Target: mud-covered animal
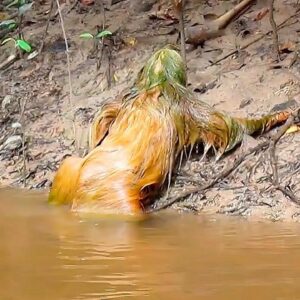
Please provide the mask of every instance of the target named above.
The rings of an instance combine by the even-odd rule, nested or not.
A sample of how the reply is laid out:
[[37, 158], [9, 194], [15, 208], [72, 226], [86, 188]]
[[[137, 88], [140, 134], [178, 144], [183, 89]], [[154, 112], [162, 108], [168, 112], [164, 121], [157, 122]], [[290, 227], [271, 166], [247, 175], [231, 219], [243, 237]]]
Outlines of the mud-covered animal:
[[182, 152], [188, 147], [192, 148], [199, 143], [204, 143], [204, 156], [211, 147], [215, 150], [217, 159], [240, 143], [245, 135], [259, 134], [268, 131], [273, 127], [282, 123], [289, 117], [290, 112], [286, 111], [272, 114], [257, 119], [235, 118], [216, 110], [209, 105], [201, 101], [186, 88], [186, 74], [182, 59], [178, 52], [169, 46], [154, 53], [149, 59], [140, 72], [130, 92], [123, 99], [105, 103], [95, 117], [90, 129], [90, 151], [84, 158], [74, 157], [69, 157], [62, 163], [55, 176], [49, 197], [50, 203], [69, 204], [73, 211], [106, 214], [143, 215], [145, 208], [165, 186], [169, 184], [172, 172]]

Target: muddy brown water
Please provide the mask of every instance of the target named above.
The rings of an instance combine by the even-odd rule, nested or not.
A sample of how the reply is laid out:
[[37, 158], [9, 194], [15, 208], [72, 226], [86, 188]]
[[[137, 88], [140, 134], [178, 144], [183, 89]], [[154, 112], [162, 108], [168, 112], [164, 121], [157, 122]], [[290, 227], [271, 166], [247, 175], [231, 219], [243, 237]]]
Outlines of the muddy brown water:
[[300, 224], [290, 223], [251, 222], [231, 217], [194, 216], [190, 214], [164, 213], [155, 215], [143, 222], [85, 219], [73, 215], [64, 208], [51, 207], [47, 205], [45, 193], [27, 192], [20, 190], [0, 189], [0, 235], [1, 239], [0, 256], [0, 299], [38, 300], [43, 299], [204, 299], [212, 300], [221, 299], [300, 299]]

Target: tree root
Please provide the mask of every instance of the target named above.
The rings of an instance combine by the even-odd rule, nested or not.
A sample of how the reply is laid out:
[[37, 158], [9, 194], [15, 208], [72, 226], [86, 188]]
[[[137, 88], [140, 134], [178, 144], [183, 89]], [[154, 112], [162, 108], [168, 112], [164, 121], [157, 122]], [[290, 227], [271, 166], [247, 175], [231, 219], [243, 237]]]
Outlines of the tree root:
[[210, 24], [210, 28], [206, 29], [201, 25], [191, 27], [187, 28], [186, 33], [186, 43], [191, 44], [197, 45], [201, 44], [205, 41], [223, 35], [225, 29], [232, 20], [238, 16], [247, 9], [248, 9], [250, 5], [254, 3], [254, 0], [244, 0], [220, 17]]

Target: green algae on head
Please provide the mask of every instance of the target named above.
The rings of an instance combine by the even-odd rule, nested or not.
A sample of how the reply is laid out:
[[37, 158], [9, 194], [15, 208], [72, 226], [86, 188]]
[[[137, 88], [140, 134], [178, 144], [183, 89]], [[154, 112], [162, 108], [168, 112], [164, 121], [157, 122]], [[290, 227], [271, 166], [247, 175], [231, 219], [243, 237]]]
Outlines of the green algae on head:
[[159, 85], [164, 85], [164, 83], [177, 86], [177, 85], [186, 86], [186, 74], [183, 61], [181, 56], [175, 49], [170, 46], [168, 46], [155, 52], [149, 59], [139, 74], [137, 80], [136, 84], [139, 89], [143, 89], [148, 90], [153, 88]]

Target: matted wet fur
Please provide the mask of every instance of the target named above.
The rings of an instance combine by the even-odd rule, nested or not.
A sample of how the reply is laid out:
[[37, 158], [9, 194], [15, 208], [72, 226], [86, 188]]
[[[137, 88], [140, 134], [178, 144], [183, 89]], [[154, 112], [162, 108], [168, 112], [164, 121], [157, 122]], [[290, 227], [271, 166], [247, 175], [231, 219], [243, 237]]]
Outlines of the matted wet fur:
[[166, 47], [154, 53], [147, 62], [141, 71], [130, 93], [121, 100], [104, 104], [96, 115], [90, 131], [90, 153], [83, 158], [72, 157], [65, 160], [56, 173], [49, 197], [49, 202], [54, 203], [71, 205], [73, 211], [104, 214], [115, 214], [142, 215], [145, 207], [166, 184], [170, 184], [170, 178], [177, 159], [182, 151], [188, 147], [193, 148], [196, 143], [204, 143], [204, 156], [211, 147], [215, 150], [217, 159], [221, 157], [223, 153], [232, 149], [241, 142], [245, 134], [251, 135], [257, 133], [262, 133], [283, 122], [289, 117], [290, 112], [286, 111], [268, 115], [258, 119], [252, 119], [234, 118], [224, 113], [217, 111], [209, 105], [196, 98], [186, 87], [186, 76], [182, 59], [178, 52], [172, 47]]

